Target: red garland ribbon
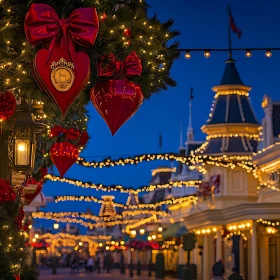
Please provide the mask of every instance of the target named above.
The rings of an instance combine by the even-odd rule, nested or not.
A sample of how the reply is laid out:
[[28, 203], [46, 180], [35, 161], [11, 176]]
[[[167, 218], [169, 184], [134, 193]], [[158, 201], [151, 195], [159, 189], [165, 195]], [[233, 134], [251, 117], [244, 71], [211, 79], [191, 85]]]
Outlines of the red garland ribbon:
[[98, 60], [97, 65], [98, 76], [101, 77], [110, 77], [115, 76], [113, 77], [117, 79], [121, 76], [128, 77], [136, 76], [140, 76], [142, 72], [142, 67], [141, 60], [134, 51], [128, 55], [124, 61], [118, 61], [114, 55], [115, 54], [111, 53], [108, 55], [104, 55]]
[[97, 13], [95, 8], [80, 8], [73, 11], [68, 19], [60, 19], [54, 9], [50, 5], [32, 3], [26, 15], [24, 26], [25, 33], [28, 41], [31, 45], [35, 46], [41, 43], [50, 41], [49, 52], [49, 57], [55, 45], [60, 43], [60, 39], [62, 38], [64, 47], [69, 50], [70, 56], [74, 51], [74, 47], [73, 42], [85, 47], [90, 47], [94, 44], [99, 28], [99, 23]]
[[73, 128], [67, 129], [66, 129], [61, 126], [57, 125], [53, 127], [50, 132], [49, 135], [51, 138], [56, 137], [57, 137], [62, 134], [64, 134], [67, 139], [74, 141], [78, 139], [80, 135], [80, 131]]

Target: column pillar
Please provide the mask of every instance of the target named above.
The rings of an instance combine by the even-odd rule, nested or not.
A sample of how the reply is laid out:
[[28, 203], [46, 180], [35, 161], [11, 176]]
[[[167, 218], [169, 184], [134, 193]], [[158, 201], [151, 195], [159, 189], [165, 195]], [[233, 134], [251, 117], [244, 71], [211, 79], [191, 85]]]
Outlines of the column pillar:
[[128, 253], [127, 258], [127, 263], [130, 264], [132, 255], [131, 248], [128, 248], [127, 253]]
[[208, 235], [209, 249], [208, 257], [209, 267], [209, 275], [210, 275], [212, 268], [216, 261], [215, 260], [215, 245], [214, 240], [215, 242], [214, 235], [209, 234], [211, 235]]
[[209, 237], [208, 235], [204, 235], [203, 238], [203, 262], [202, 267], [203, 265], [203, 271], [202, 280], [209, 280], [210, 275], [209, 256]]
[[196, 265], [198, 265], [199, 252], [198, 243], [199, 242], [196, 242], [195, 247], [193, 251], [194, 252], [193, 257], [193, 263]]
[[220, 261], [218, 260], [222, 259], [222, 236], [221, 231], [219, 228], [217, 232], [216, 245], [216, 261]]
[[266, 280], [264, 279], [269, 279], [269, 238], [267, 235], [263, 235], [261, 236], [260, 249], [260, 258], [261, 268], [260, 272], [261, 272], [260, 278]]
[[250, 279], [258, 280], [259, 279], [258, 274], [258, 269], [259, 265], [258, 260], [258, 254], [257, 237], [257, 222], [254, 220], [252, 224], [252, 233], [251, 250], [251, 277]]
[[244, 247], [244, 240], [241, 236], [239, 243], [239, 263], [240, 271], [240, 275], [243, 279], [245, 276], [245, 264]]
[[277, 276], [280, 280], [280, 237], [277, 237]]
[[181, 265], [185, 264], [184, 259], [184, 254], [185, 252], [183, 248], [181, 246], [178, 251], [178, 264]]

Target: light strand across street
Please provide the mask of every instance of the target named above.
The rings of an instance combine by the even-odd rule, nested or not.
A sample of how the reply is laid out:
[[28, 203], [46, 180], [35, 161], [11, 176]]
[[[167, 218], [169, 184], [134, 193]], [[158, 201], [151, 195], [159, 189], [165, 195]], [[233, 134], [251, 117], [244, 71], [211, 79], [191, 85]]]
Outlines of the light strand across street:
[[[184, 197], [172, 198], [164, 200], [154, 203], [148, 203], [132, 205], [128, 205], [119, 203], [113, 203], [114, 206], [126, 209], [138, 209], [149, 208], [154, 209], [160, 206], [165, 205], [169, 205], [186, 202], [193, 203], [197, 203], [195, 202], [199, 199], [195, 196], [186, 196]], [[91, 197], [83, 196], [80, 197], [76, 196], [59, 196], [61, 197], [56, 197], [56, 202], [77, 201], [96, 202], [98, 201], [92, 200], [91, 201]], [[104, 201], [100, 199], [100, 203], [104, 203]], [[40, 213], [44, 213], [46, 212], [42, 212]]]
[[70, 179], [66, 178], [62, 178], [58, 176], [50, 175], [52, 174], [46, 174], [45, 179], [56, 182], [61, 182], [66, 183], [77, 186], [78, 187], [86, 188], [109, 192], [114, 191], [119, 191], [122, 193], [129, 193], [138, 194], [142, 192], [149, 192], [153, 191], [157, 189], [162, 189], [176, 187], [197, 187], [201, 184], [201, 180], [179, 181], [174, 181], [164, 184], [154, 184], [146, 186], [141, 187], [136, 189], [131, 188], [122, 186], [123, 185], [114, 185], [108, 186], [101, 184], [97, 184]]

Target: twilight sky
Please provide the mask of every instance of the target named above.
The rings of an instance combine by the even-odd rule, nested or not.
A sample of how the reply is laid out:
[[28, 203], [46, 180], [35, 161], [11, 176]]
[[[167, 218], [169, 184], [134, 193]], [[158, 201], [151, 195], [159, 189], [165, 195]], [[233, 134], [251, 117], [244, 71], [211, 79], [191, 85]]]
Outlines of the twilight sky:
[[[206, 122], [214, 95], [211, 89], [214, 85], [219, 84], [225, 67], [224, 62], [227, 58], [227, 53], [211, 53], [210, 59], [204, 58], [203, 53], [192, 53], [192, 58], [187, 60], [182, 56], [175, 63], [172, 70], [172, 76], [177, 82], [177, 88], [170, 88], [166, 91], [154, 96], [149, 100], [145, 102], [135, 116], [131, 119], [112, 137], [105, 123], [90, 103], [89, 107], [91, 118], [88, 131], [91, 137], [89, 144], [81, 156], [89, 160], [101, 160], [109, 155], [113, 158], [123, 157], [145, 153], [159, 153], [159, 133], [162, 133], [163, 141], [162, 152], [177, 152], [179, 145], [180, 122], [183, 122], [184, 134], [184, 142], [186, 138], [186, 131], [188, 120], [189, 89], [192, 85], [194, 89], [193, 112], [193, 123], [196, 140], [204, 140], [205, 136], [199, 129]], [[240, 41], [233, 33], [232, 38], [232, 48], [280, 47], [280, 19], [279, 15], [280, 5], [279, 0], [257, 0], [253, 1], [233, 0], [172, 0], [150, 0], [147, 2], [151, 5], [150, 14], [156, 13], [162, 21], [172, 17], [175, 21], [174, 27], [182, 33], [178, 38], [181, 48], [227, 48], [227, 32], [228, 22], [227, 3], [231, 5], [232, 14], [238, 27], [242, 30], [242, 37]], [[263, 52], [253, 52], [252, 58], [246, 58], [243, 52], [233, 52], [233, 58], [237, 60], [237, 67], [244, 84], [253, 87], [250, 95], [254, 110], [259, 120], [263, 117], [261, 102], [264, 94], [268, 94], [274, 100], [280, 100], [279, 93], [280, 88], [279, 79], [280, 51], [274, 52], [272, 58], [266, 58]], [[105, 184], [119, 184], [136, 187], [149, 184], [152, 169], [169, 162], [153, 162], [132, 166], [97, 169], [74, 166], [66, 173], [65, 177]], [[91, 190], [86, 190], [66, 184], [49, 182], [44, 185], [44, 195], [92, 195], [100, 197], [104, 193]], [[51, 203], [42, 211], [77, 211], [82, 212], [89, 208], [98, 213], [100, 205], [93, 203], [72, 203], [67, 202], [58, 204]], [[127, 196], [114, 193], [118, 201], [125, 202]], [[35, 226], [38, 227], [42, 224], [42, 220], [35, 220]], [[44, 221], [44, 225], [52, 225], [54, 222]]]

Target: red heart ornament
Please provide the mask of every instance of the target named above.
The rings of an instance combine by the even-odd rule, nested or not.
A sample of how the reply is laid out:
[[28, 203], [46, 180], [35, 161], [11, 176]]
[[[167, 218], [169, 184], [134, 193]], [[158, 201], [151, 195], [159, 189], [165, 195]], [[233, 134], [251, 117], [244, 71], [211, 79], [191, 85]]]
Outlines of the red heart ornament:
[[77, 159], [79, 155], [79, 153], [78, 149], [75, 145], [65, 141], [66, 142], [58, 142], [53, 144], [50, 149], [50, 156], [52, 161], [57, 168], [62, 178], [64, 175], [70, 167], [74, 164]]
[[144, 99], [142, 91], [139, 85], [136, 84], [127, 80], [123, 79], [124, 80], [111, 80], [99, 82], [92, 88], [90, 97], [93, 104], [96, 109], [107, 124], [113, 136], [122, 125], [134, 115], [141, 105]]
[[90, 60], [88, 56], [85, 52], [73, 52], [71, 56], [62, 46], [58, 45], [53, 48], [51, 55], [47, 49], [39, 50], [31, 66], [33, 76], [41, 90], [49, 94], [57, 104], [64, 115], [66, 114], [69, 107], [88, 82], [90, 74]]

